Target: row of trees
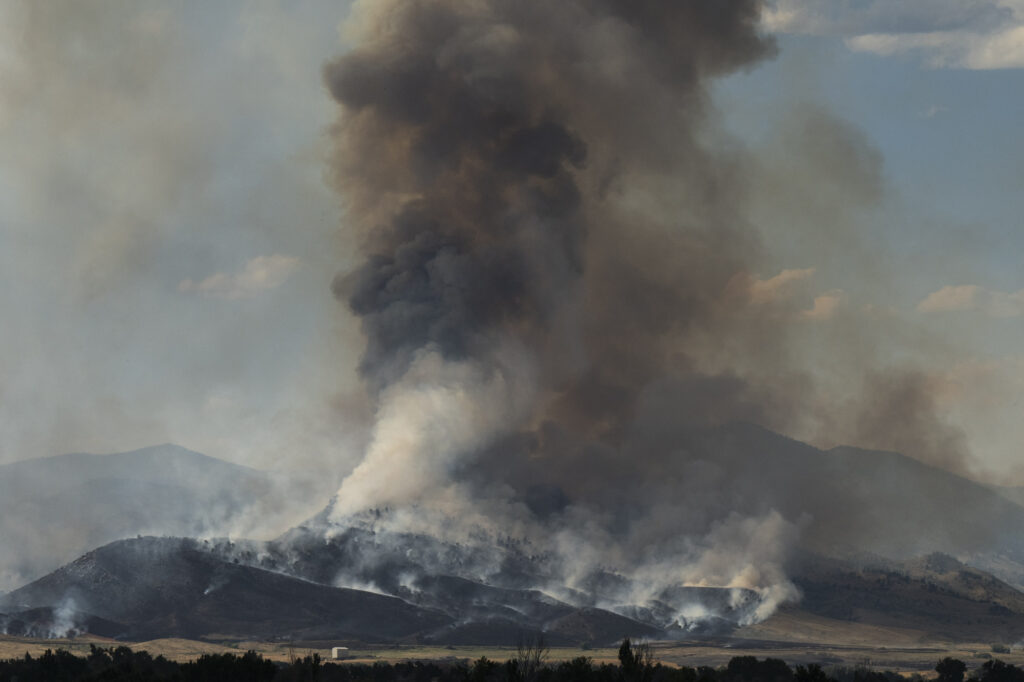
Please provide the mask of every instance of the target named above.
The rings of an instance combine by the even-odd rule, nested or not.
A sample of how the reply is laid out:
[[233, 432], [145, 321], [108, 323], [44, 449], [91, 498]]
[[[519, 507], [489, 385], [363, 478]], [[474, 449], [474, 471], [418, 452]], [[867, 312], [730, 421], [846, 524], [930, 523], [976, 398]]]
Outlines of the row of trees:
[[[673, 668], [657, 663], [648, 644], [634, 644], [627, 638], [619, 649], [619, 664], [596, 664], [586, 656], [558, 663], [547, 662], [547, 649], [541, 641], [520, 645], [513, 657], [503, 663], [481, 658], [471, 664], [428, 662], [325, 665], [316, 654], [284, 664], [270, 661], [256, 653], [205, 655], [192, 662], [178, 663], [123, 647], [107, 649], [92, 647], [88, 657], [77, 656], [63, 650], [47, 651], [36, 659], [27, 654], [22, 658], [0, 661], [0, 682], [230, 682], [237, 681], [254, 682], [501, 682], [908, 682], [897, 673], [874, 671], [864, 666], [824, 668], [816, 664], [789, 666], [781, 659], [738, 656], [722, 667]], [[968, 679], [964, 662], [947, 657], [936, 666], [937, 682], [1024, 682], [1024, 670], [998, 660], [989, 660]]]

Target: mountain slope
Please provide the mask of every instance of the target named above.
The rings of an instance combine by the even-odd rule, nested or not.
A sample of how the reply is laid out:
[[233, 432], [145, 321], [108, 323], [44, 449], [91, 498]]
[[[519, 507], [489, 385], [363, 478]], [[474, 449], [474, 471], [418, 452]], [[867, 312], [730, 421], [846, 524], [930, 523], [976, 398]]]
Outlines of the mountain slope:
[[168, 538], [141, 538], [112, 543], [86, 554], [58, 570], [5, 596], [0, 602], [7, 611], [56, 606], [87, 613], [128, 626], [123, 636], [135, 639], [172, 636], [194, 638], [217, 634], [244, 637], [351, 638], [372, 641], [388, 641], [438, 629], [451, 621], [439, 612], [413, 606], [395, 598], [366, 592], [324, 586], [246, 566], [225, 562], [202, 549], [202, 544], [193, 540]]
[[[499, 589], [443, 576], [426, 580], [415, 604], [397, 598], [359, 590], [331, 587], [222, 559], [209, 543], [187, 539], [146, 537], [115, 542], [88, 553], [50, 574], [1, 598], [0, 609], [18, 616], [9, 618], [21, 631], [54, 632], [52, 613], [64, 613], [64, 632], [102, 626], [107, 631], [121, 623], [120, 637], [135, 639], [163, 637], [260, 637], [378, 641], [414, 640], [440, 644], [463, 643], [511, 645], [525, 632], [547, 632], [550, 644], [611, 644], [627, 636], [652, 636], [661, 632], [657, 627], [596, 608], [579, 609], [538, 593]], [[40, 620], [31, 622], [30, 613], [36, 613]]]
[[320, 488], [222, 461], [169, 444], [125, 453], [105, 455], [74, 454], [24, 461], [0, 466], [0, 546], [19, 550], [0, 552], [0, 590], [9, 589], [52, 570], [88, 550], [114, 540], [145, 534], [196, 536], [236, 534], [274, 534], [315, 510], [321, 495], [328, 496], [332, 482], [322, 482]]
[[920, 631], [939, 638], [964, 641], [1018, 641], [1024, 634], [1024, 594], [987, 573], [970, 567], [947, 555], [934, 554], [905, 562], [894, 562], [877, 559], [861, 563], [805, 556], [800, 572], [793, 577], [804, 596], [794, 608], [816, 615], [843, 621]]
[[[897, 453], [870, 451], [846, 447], [823, 451], [753, 425], [743, 423], [681, 434], [674, 455], [660, 472], [667, 485], [681, 485], [679, 497], [708, 481], [706, 526], [694, 529], [697, 536], [726, 515], [761, 517], [775, 510], [799, 529], [799, 545], [805, 552], [790, 556], [788, 570], [800, 572], [802, 557], [818, 555], [854, 559], [867, 555], [900, 561], [936, 552], [957, 556], [1015, 585], [1024, 571], [1024, 508], [1009, 501], [987, 487]], [[557, 584], [560, 578], [559, 558], [524, 537], [511, 542], [497, 538], [450, 543], [388, 525], [388, 512], [375, 511], [347, 527], [333, 527], [325, 511], [268, 544], [256, 561], [265, 567], [320, 582], [372, 585], [384, 592], [410, 598], [401, 576], [450, 575], [505, 588], [526, 589]], [[603, 577], [596, 575], [570, 586], [576, 593], [564, 598], [578, 606], [615, 604], [620, 593], [629, 593], [628, 580], [613, 571]], [[628, 504], [641, 509], [645, 500], [629, 500]], [[679, 518], [682, 535], [690, 519]], [[571, 495], [561, 492], [571, 506]]]
[[[800, 551], [789, 556], [788, 571], [797, 577], [811, 612], [846, 618], [849, 604], [874, 604], [871, 617], [899, 618], [901, 609], [910, 620], [926, 620], [937, 628], [950, 618], [941, 611], [962, 608], [982, 630], [1001, 627], [999, 618], [985, 620], [990, 598], [959, 589], [933, 611], [917, 609], [922, 596], [946, 588], [933, 570], [918, 574], [900, 563], [925, 554], [944, 551], [981, 564], [987, 557], [1001, 556], [1001, 576], [1014, 567], [1024, 565], [1024, 547], [1016, 529], [1024, 527], [1024, 509], [978, 484], [897, 453], [841, 448], [823, 451], [749, 424], [685, 433], [679, 440], [676, 457], [666, 462], [662, 477], [671, 484], [694, 472], [714, 482], [714, 509], [753, 518], [776, 510], [800, 529]], [[342, 527], [332, 525], [325, 511], [259, 549], [218, 548], [228, 556], [318, 582], [366, 585], [413, 602], [444, 608], [446, 603], [459, 603], [457, 579], [512, 591], [486, 601], [473, 616], [488, 608], [495, 614], [540, 586], [575, 608], [598, 606], [658, 628], [725, 631], [751, 619], [761, 600], [754, 592], [737, 599], [736, 590], [710, 589], [705, 593], [680, 585], [664, 590], [649, 603], [630, 603], [628, 594], [642, 593], [627, 575], [595, 566], [593, 574], [568, 586], [561, 582], [560, 558], [525, 539], [494, 538], [481, 533], [456, 543], [389, 525], [389, 511], [375, 510]], [[870, 594], [888, 589], [887, 582], [861, 576], [865, 556], [893, 562], [883, 570], [909, 572], [914, 576], [888, 607]], [[822, 556], [837, 561], [829, 579], [819, 577]], [[844, 586], [841, 595], [829, 595], [828, 585]], [[470, 615], [457, 609], [449, 611], [455, 618]], [[999, 582], [1001, 591], [1014, 588]], [[643, 506], [643, 499], [628, 503]]]
[[745, 514], [762, 514], [774, 508], [791, 521], [802, 525], [801, 544], [819, 553], [843, 555], [868, 552], [892, 558], [908, 558], [939, 551], [958, 556], [981, 552], [997, 552], [1024, 562], [1024, 536], [1017, 531], [1024, 526], [1024, 508], [978, 483], [898, 453], [840, 447], [823, 451], [754, 425], [740, 423], [687, 435], [680, 443], [680, 467], [695, 461], [709, 462], [718, 470], [719, 495], [729, 499], [731, 510]]
[[[544, 630], [560, 642], [592, 642], [612, 636], [725, 632], [760, 617], [763, 594], [749, 589], [666, 583], [654, 590], [615, 565], [596, 565], [568, 580], [557, 549], [537, 539], [483, 532], [447, 539], [393, 525], [389, 510], [373, 510], [337, 526], [325, 510], [269, 542], [217, 540], [202, 543], [145, 539], [109, 545], [0, 600], [0, 610], [13, 614], [31, 607], [75, 608], [146, 634], [314, 632], [318, 621], [337, 634], [349, 627], [316, 604], [324, 601], [341, 606], [333, 585], [347, 585], [349, 600], [366, 588], [402, 600], [389, 602], [441, 620], [409, 630], [391, 631], [385, 627], [390, 607], [367, 605], [368, 623], [353, 622], [351, 635], [389, 639], [414, 636], [430, 641], [500, 643], [519, 630]], [[689, 485], [677, 494], [703, 488], [708, 504], [702, 519], [679, 518], [679, 535], [695, 534], [728, 515], [756, 517], [777, 511], [799, 530], [799, 550], [788, 554], [787, 572], [804, 594], [799, 608], [817, 616], [882, 625], [896, 624], [955, 638], [1008, 639], [999, 633], [1022, 633], [1024, 602], [1015, 588], [996, 578], [1024, 571], [1024, 509], [991, 489], [896, 453], [840, 448], [823, 451], [746, 423], [683, 433], [654, 485]], [[154, 515], [169, 514], [176, 494], [197, 504], [196, 515], [206, 518], [212, 509], [234, 509], [231, 497], [201, 500], [209, 489], [193, 484], [205, 462], [196, 454], [180, 457], [187, 472], [176, 479], [99, 477], [92, 465], [79, 468], [81, 479], [41, 500], [107, 497], [87, 508], [94, 520], [122, 514], [117, 490], [144, 491]], [[643, 499], [615, 499], [608, 513], [645, 504]], [[228, 468], [227, 473], [243, 486], [254, 473]], [[169, 594], [198, 594], [185, 602]], [[571, 491], [558, 491], [571, 507]], [[156, 455], [152, 471], [166, 459]]]

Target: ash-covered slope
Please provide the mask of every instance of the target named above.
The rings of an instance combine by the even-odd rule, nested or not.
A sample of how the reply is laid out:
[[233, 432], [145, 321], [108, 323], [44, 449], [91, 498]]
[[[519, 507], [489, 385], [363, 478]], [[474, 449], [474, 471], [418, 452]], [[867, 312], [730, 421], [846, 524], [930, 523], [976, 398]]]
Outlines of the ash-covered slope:
[[[939, 551], [981, 563], [988, 557], [1000, 557], [1006, 570], [1024, 564], [1024, 508], [980, 484], [897, 453], [869, 451], [845, 447], [824, 451], [750, 424], [742, 423], [679, 434], [675, 456], [660, 472], [664, 485], [675, 485], [680, 498], [715, 492], [703, 520], [678, 519], [679, 535], [684, 536], [698, 523], [714, 525], [716, 511], [754, 518], [776, 512], [799, 529], [797, 543], [804, 553], [791, 553], [786, 562], [787, 571], [798, 570], [805, 553], [843, 558], [869, 555], [900, 561]], [[434, 534], [408, 528], [400, 510], [369, 510], [341, 526], [331, 522], [330, 508], [257, 550], [224, 548], [226, 552], [249, 552], [242, 560], [262, 562], [266, 567], [320, 582], [363, 584], [409, 599], [410, 580], [439, 575], [452, 575], [495, 586], [521, 590], [541, 587], [576, 603], [592, 606], [620, 602], [629, 595], [631, 580], [608, 564], [591, 566], [587, 572], [566, 576], [566, 558], [555, 543], [545, 543], [543, 538], [499, 535], [500, 529], [476, 528], [441, 540], [447, 529], [438, 528]], [[609, 499], [609, 513], [626, 521], [642, 514], [645, 499]], [[561, 501], [557, 510], [545, 509], [546, 518], [557, 528], [559, 516], [575, 513], [572, 491], [555, 489], [546, 494]], [[543, 472], [538, 469], [536, 480], [543, 481]]]
[[375, 527], [375, 522], [388, 514], [371, 511], [360, 523], [325, 536], [322, 514], [310, 524], [292, 530], [273, 542], [261, 543], [221, 541], [208, 544], [209, 550], [228, 560], [247, 563], [324, 584], [338, 584], [383, 591], [415, 605], [447, 614], [454, 624], [424, 636], [427, 641], [450, 644], [512, 645], [524, 632], [545, 632], [549, 643], [557, 645], [612, 644], [627, 636], [670, 636], [680, 628], [673, 618], [639, 611], [623, 611], [611, 603], [599, 603], [591, 596], [567, 589], [554, 580], [549, 557], [530, 553], [528, 544], [480, 536], [465, 542], [451, 542], [427, 534], [394, 532]]
[[[777, 512], [800, 529], [799, 551], [789, 553], [785, 565], [812, 612], [844, 616], [844, 596], [831, 596], [820, 585], [843, 584], [862, 570], [862, 556], [874, 557], [868, 569], [877, 570], [877, 561], [892, 562], [885, 570], [910, 574], [904, 593], [884, 610], [890, 618], [931, 621], [937, 632], [961, 604], [970, 621], [1000, 628], [1000, 618], [984, 620], [990, 597], [962, 590], [942, 607], [950, 612], [920, 610], [920, 595], [944, 588], [934, 569], [918, 576], [905, 561], [934, 552], [953, 554], [1005, 577], [1024, 565], [1024, 545], [1016, 530], [1024, 526], [1024, 509], [984, 486], [896, 453], [840, 448], [823, 451], [749, 424], [736, 425], [689, 432], [679, 438], [676, 458], [662, 471], [663, 479], [680, 484], [680, 496], [705, 484], [719, 496], [714, 508], [752, 517]], [[696, 587], [656, 575], [658, 590], [649, 590], [651, 577], [596, 564], [571, 576], [559, 548], [528, 537], [514, 538], [479, 529], [454, 540], [405, 529], [396, 510], [374, 510], [352, 519], [344, 528], [331, 523], [329, 509], [272, 542], [253, 548], [220, 546], [219, 550], [265, 567], [320, 582], [366, 586], [447, 611], [457, 618], [478, 617], [485, 609], [497, 614], [506, 606], [525, 612], [543, 610], [547, 594], [577, 608], [601, 607], [669, 633], [722, 632], [769, 615], [766, 593], [726, 586]], [[486, 598], [475, 597], [476, 610], [464, 608], [466, 584], [489, 586]], [[872, 580], [858, 580], [850, 603], [869, 604]], [[608, 505], [626, 519], [644, 500], [610, 500]], [[823, 580], [819, 575], [822, 557], [832, 557], [840, 578]], [[547, 514], [572, 514], [573, 499], [569, 490], [550, 494], [562, 500], [562, 509]], [[1015, 589], [985, 574], [1001, 590], [1016, 594]], [[680, 519], [681, 535], [689, 520]]]
[[[134, 639], [162, 637], [265, 637], [303, 639], [340, 639], [360, 641], [411, 641], [511, 645], [526, 632], [547, 632], [551, 644], [611, 644], [626, 636], [649, 636], [661, 634], [657, 627], [600, 609], [574, 607], [539, 593], [498, 589], [444, 576], [424, 580], [415, 592], [405, 591], [416, 603], [361, 590], [332, 587], [226, 560], [222, 552], [205, 542], [188, 539], [147, 537], [115, 542], [88, 553], [60, 569], [0, 599], [0, 609], [19, 613], [4, 620], [12, 634], [83, 632]], [[60, 627], [52, 626], [55, 612], [63, 621]]]
[[294, 480], [222, 461], [173, 445], [161, 445], [130, 452], [105, 455], [71, 454], [0, 465], [0, 546], [11, 549], [0, 553], [0, 590], [11, 589], [54, 569], [91, 549], [115, 540], [140, 535], [202, 536], [236, 534], [272, 536], [315, 510], [319, 497], [307, 482]]
[[198, 638], [218, 634], [243, 637], [348, 638], [370, 641], [390, 641], [433, 631], [450, 623], [450, 618], [436, 611], [416, 607], [393, 597], [321, 585], [222, 560], [202, 548], [202, 544], [193, 540], [168, 538], [141, 538], [113, 543], [88, 553], [49, 575], [5, 596], [1, 602], [5, 611], [55, 606], [74, 613], [83, 612], [126, 625], [124, 637], [140, 639], [172, 636]]
[[439, 609], [462, 621], [509, 620], [521, 628], [555, 631], [557, 621], [573, 641], [596, 641], [582, 632], [615, 630], [621, 634], [677, 636], [687, 633], [724, 632], [754, 619], [761, 597], [750, 589], [673, 585], [639, 601], [636, 596], [646, 589], [625, 576], [596, 565], [572, 587], [565, 580], [557, 555], [537, 551], [528, 542], [487, 536], [483, 531], [458, 543], [427, 534], [397, 531], [389, 525], [389, 511], [368, 513], [348, 527], [330, 529], [323, 514], [270, 543], [219, 542], [210, 547], [222, 556], [322, 583], [369, 586], [413, 603]]
[[[550, 644], [611, 644], [625, 636], [678, 637], [727, 634], [736, 625], [736, 610], [745, 595], [727, 589], [681, 588], [679, 593], [664, 595], [671, 602], [687, 601], [699, 627], [688, 630], [658, 627], [665, 614], [677, 613], [669, 603], [651, 603], [626, 615], [592, 607], [577, 607], [540, 592], [497, 588], [450, 576], [421, 577], [404, 586], [405, 594], [417, 604], [362, 591], [328, 587], [220, 559], [223, 548], [187, 539], [145, 538], [117, 542], [99, 549], [0, 600], [0, 628], [11, 635], [53, 636], [84, 632], [133, 639], [165, 636], [327, 638], [366, 641], [414, 641], [451, 644], [510, 645], [526, 632], [545, 632]], [[945, 555], [936, 554], [899, 563], [875, 557], [854, 561], [804, 555], [794, 579], [804, 593], [801, 603], [786, 608], [790, 614], [808, 613], [840, 621], [910, 629], [953, 640], [1012, 641], [1024, 635], [1024, 594], [991, 576]]]

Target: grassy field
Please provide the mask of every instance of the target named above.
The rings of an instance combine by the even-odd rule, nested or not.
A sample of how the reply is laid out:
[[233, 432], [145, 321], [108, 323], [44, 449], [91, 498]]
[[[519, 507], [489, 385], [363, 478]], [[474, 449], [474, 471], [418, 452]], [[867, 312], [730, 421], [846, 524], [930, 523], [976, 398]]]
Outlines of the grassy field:
[[[656, 659], [665, 664], [687, 666], [721, 666], [734, 656], [747, 655], [781, 658], [791, 665], [814, 662], [830, 665], [865, 665], [878, 669], [928, 673], [943, 656], [952, 656], [965, 661], [970, 669], [978, 667], [989, 657], [1024, 666], [1024, 650], [1016, 649], [1006, 654], [993, 654], [989, 643], [968, 644], [918, 640], [911, 645], [904, 640], [913, 633], [878, 632], [894, 638], [883, 645], [877, 642], [823, 642], [739, 639], [734, 638], [712, 642], [653, 642], [652, 646]], [[87, 655], [90, 645], [105, 647], [124, 645], [181, 662], [209, 653], [241, 653], [251, 649], [272, 660], [283, 661], [317, 653], [325, 660], [330, 659], [330, 648], [318, 643], [314, 646], [276, 642], [239, 641], [235, 642], [212, 642], [178, 639], [159, 639], [146, 642], [128, 643], [93, 637], [51, 640], [0, 636], [0, 659], [19, 657], [27, 653], [37, 656], [47, 649], [63, 648], [77, 654]], [[472, 661], [484, 656], [492, 660], [503, 661], [515, 655], [515, 647], [461, 647], [392, 646], [384, 647], [351, 648], [346, 663], [396, 662], [414, 660]], [[586, 655], [596, 663], [616, 662], [617, 648], [594, 649], [556, 648], [550, 650], [548, 661], [555, 662]], [[858, 633], [864, 640], [869, 632]]]
[[[124, 642], [89, 636], [70, 639], [46, 639], [0, 636], [0, 659], [19, 657], [27, 653], [36, 656], [48, 649], [64, 649], [80, 655], [88, 655], [91, 645], [107, 648], [124, 645], [138, 651], [143, 650], [154, 656], [160, 655], [179, 662], [194, 659], [204, 654], [237, 653], [254, 650], [270, 660], [284, 661], [317, 653], [325, 660], [330, 658], [331, 650], [329, 646], [280, 642], [238, 641], [213, 642], [171, 638], [139, 642]], [[429, 660], [472, 661], [484, 656], [495, 661], [503, 661], [515, 655], [515, 647], [425, 646], [389, 646], [383, 647], [351, 648], [345, 661], [349, 663], [397, 662], [415, 660]], [[571, 659], [580, 656], [588, 656], [596, 662], [616, 662], [617, 649], [556, 648], [550, 650], [548, 660], [554, 662]]]
[[988, 657], [996, 657], [1006, 662], [1018, 665], [1024, 664], [1024, 653], [1018, 650], [1005, 654], [991, 654], [989, 644], [923, 645], [914, 647], [834, 645], [782, 643], [774, 643], [721, 646], [686, 645], [654, 643], [655, 658], [667, 664], [692, 667], [705, 665], [715, 667], [726, 664], [733, 656], [752, 655], [759, 658], [770, 657], [784, 659], [789, 665], [817, 663], [827, 666], [865, 666], [878, 670], [891, 670], [907, 673], [931, 673], [936, 663], [943, 657], [950, 656], [964, 661], [970, 670], [981, 666]]
[[[403, 646], [401, 647], [354, 649], [350, 650], [348, 660], [355, 662], [372, 662], [376, 661], [395, 662], [413, 660], [462, 660], [473, 661], [483, 657], [496, 661], [504, 661], [516, 655], [515, 647], [433, 646]], [[555, 662], [569, 660], [581, 656], [589, 657], [596, 662], [617, 662], [617, 649], [607, 648], [589, 649], [554, 647], [549, 650], [548, 661]]]
[[[932, 671], [937, 661], [946, 656], [960, 658], [973, 670], [992, 657], [1024, 667], [1024, 648], [1016, 647], [1007, 653], [993, 653], [993, 642], [955, 642], [927, 634], [924, 630], [883, 626], [824, 618], [798, 610], [783, 610], [760, 624], [739, 629], [731, 637], [711, 640], [665, 641], [651, 643], [655, 658], [665, 664], [693, 667], [723, 665], [737, 655], [781, 658], [791, 665], [814, 662], [826, 665], [867, 665], [873, 668], [926, 673]], [[52, 640], [0, 636], [0, 659], [41, 654], [47, 649], [63, 648], [77, 654], [87, 654], [91, 645], [106, 647], [124, 645], [180, 662], [194, 659], [204, 654], [255, 651], [272, 660], [285, 661], [317, 653], [325, 660], [330, 659], [330, 647], [347, 643], [331, 641], [295, 642], [239, 641], [211, 634], [206, 640], [164, 639], [133, 643], [94, 637]], [[350, 646], [346, 663], [394, 662], [414, 660], [455, 661], [473, 661], [483, 656], [499, 662], [514, 657], [515, 647], [443, 646]], [[547, 660], [556, 662], [582, 656], [591, 658], [594, 663], [617, 663], [617, 648], [586, 649], [552, 647]]]

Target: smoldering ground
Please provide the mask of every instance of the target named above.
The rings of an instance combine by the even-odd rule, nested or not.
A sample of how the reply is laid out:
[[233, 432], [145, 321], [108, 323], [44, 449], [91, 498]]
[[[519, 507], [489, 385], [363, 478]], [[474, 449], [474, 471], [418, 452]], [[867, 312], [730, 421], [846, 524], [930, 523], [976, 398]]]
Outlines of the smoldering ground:
[[[334, 131], [333, 181], [346, 204], [345, 226], [361, 242], [365, 262], [335, 278], [333, 292], [359, 317], [367, 343], [360, 370], [377, 409], [376, 423], [366, 456], [337, 491], [331, 518], [340, 525], [370, 506], [417, 510], [392, 516], [397, 526], [520, 535], [561, 558], [562, 578], [572, 586], [605, 567], [633, 576], [649, 598], [671, 583], [757, 588], [773, 604], [796, 593], [785, 577], [784, 562], [802, 521], [737, 499], [728, 468], [687, 448], [693, 434], [717, 425], [750, 420], [786, 432], [807, 418], [866, 427], [882, 443], [889, 423], [904, 444], [915, 427], [930, 425], [926, 400], [890, 399], [883, 419], [872, 397], [847, 418], [818, 404], [815, 379], [788, 343], [797, 314], [776, 302], [762, 279], [765, 247], [743, 208], [753, 172], [715, 133], [707, 87], [714, 79], [771, 57], [776, 47], [758, 28], [761, 7], [753, 0], [658, 2], [586, 0], [559, 3], [427, 0], [357, 3], [351, 25], [357, 48], [324, 67], [325, 83], [342, 110]], [[845, 152], [878, 183], [876, 154], [841, 125], [822, 113], [812, 148], [835, 164]], [[914, 381], [904, 381], [895, 389], [916, 394]], [[885, 382], [874, 382], [870, 393], [885, 392]], [[905, 405], [915, 419], [899, 419]]]

